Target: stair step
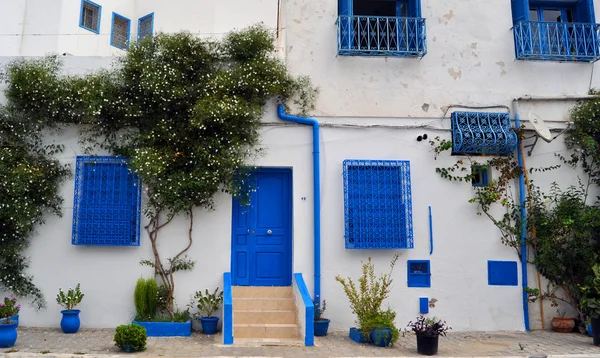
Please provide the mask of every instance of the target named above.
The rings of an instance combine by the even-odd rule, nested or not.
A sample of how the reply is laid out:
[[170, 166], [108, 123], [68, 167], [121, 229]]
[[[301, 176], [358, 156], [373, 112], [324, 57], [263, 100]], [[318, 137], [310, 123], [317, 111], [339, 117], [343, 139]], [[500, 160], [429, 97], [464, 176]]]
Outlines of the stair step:
[[292, 287], [262, 287], [236, 286], [232, 286], [232, 294], [233, 298], [292, 298], [293, 294]]
[[236, 310], [292, 310], [296, 309], [295, 300], [294, 298], [233, 298], [233, 309]]
[[239, 310], [234, 307], [234, 323], [237, 324], [296, 324], [296, 314], [295, 310]]
[[295, 324], [234, 324], [234, 338], [266, 338], [270, 339], [287, 338], [299, 338], [299, 327]]
[[235, 337], [235, 346], [242, 347], [249, 347], [272, 346], [282, 346], [301, 347], [305, 346], [305, 342], [299, 338], [241, 338]]

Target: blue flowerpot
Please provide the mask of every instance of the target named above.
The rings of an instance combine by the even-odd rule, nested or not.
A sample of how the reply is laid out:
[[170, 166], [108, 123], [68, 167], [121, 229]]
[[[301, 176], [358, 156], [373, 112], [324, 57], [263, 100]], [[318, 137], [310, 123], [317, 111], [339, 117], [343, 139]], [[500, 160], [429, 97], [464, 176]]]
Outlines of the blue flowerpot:
[[327, 334], [328, 328], [330, 321], [329, 319], [322, 319], [320, 320], [315, 320], [314, 323], [314, 336], [326, 336]]
[[64, 333], [68, 334], [72, 334], [77, 332], [80, 327], [80, 320], [79, 316], [80, 310], [72, 310], [70, 311], [66, 310], [60, 311], [63, 315], [60, 325]]
[[369, 337], [372, 343], [377, 346], [380, 347], [386, 347], [390, 345], [392, 338], [392, 332], [390, 328], [376, 328], [370, 333]]
[[127, 343], [123, 345], [123, 351], [127, 353], [132, 353], [136, 352], [133, 345], [128, 343]]
[[[18, 328], [19, 320], [19, 316], [18, 314], [9, 318], [10, 321], [15, 321], [15, 322], [17, 325]], [[6, 321], [6, 319], [4, 318], [2, 319], [0, 319], [0, 324]]]
[[219, 319], [218, 317], [202, 317], [200, 319], [203, 333], [206, 334], [215, 334], [217, 329], [217, 326]]
[[17, 339], [17, 323], [11, 320], [9, 324], [4, 323], [0, 323], [0, 348], [7, 348], [12, 347], [15, 343]]
[[586, 328], [587, 332], [590, 337], [593, 337], [592, 325], [590, 324], [586, 324]]

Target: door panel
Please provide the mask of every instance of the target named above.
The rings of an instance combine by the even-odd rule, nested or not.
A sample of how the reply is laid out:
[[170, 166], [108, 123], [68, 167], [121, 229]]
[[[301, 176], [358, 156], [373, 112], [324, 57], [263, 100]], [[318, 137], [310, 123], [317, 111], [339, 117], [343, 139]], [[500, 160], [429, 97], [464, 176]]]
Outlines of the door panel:
[[250, 206], [242, 206], [234, 197], [233, 204], [233, 225], [234, 231], [232, 243], [232, 272], [235, 272], [233, 285], [268, 286], [287, 286], [291, 284], [291, 264], [292, 260], [291, 229], [291, 171], [282, 169], [262, 169], [253, 174], [254, 179], [252, 184], [255, 190], [250, 194]]

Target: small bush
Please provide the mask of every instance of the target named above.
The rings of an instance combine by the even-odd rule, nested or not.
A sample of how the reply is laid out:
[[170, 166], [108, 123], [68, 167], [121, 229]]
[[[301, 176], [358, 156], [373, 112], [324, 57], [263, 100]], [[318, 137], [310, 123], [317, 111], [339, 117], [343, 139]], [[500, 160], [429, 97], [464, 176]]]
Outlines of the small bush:
[[141, 278], [137, 281], [134, 293], [134, 302], [137, 314], [137, 319], [145, 321], [152, 321], [156, 315], [158, 304], [158, 285], [154, 279], [145, 279]]
[[219, 288], [216, 288], [214, 292], [210, 293], [206, 288], [204, 295], [201, 290], [196, 292], [194, 297], [196, 301], [196, 305], [200, 313], [201, 317], [212, 317], [214, 313], [220, 308], [223, 303], [223, 291], [219, 292]]
[[146, 330], [143, 326], [136, 324], [130, 324], [128, 325], [121, 325], [116, 328], [116, 332], [114, 338], [115, 345], [123, 349], [126, 345], [130, 345], [135, 351], [141, 351], [145, 350], [146, 346], [147, 337]]
[[398, 340], [399, 336], [399, 331], [395, 325], [395, 321], [396, 313], [392, 310], [389, 307], [386, 311], [382, 311], [372, 316], [366, 317], [363, 321], [361, 327], [361, 332], [368, 336], [370, 332], [377, 328], [390, 328], [392, 333], [392, 338], [390, 343], [393, 344]]

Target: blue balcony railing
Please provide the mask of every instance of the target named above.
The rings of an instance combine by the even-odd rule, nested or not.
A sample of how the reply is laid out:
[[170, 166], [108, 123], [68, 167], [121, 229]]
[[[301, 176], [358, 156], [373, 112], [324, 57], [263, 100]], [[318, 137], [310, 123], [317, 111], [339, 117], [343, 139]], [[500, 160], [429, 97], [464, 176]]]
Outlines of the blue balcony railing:
[[426, 42], [425, 18], [386, 17], [368, 16], [342, 16], [338, 17], [338, 54], [353, 56], [395, 56], [422, 57], [427, 53]]
[[516, 52], [516, 59], [521, 60], [569, 61], [590, 62], [594, 62], [600, 59], [599, 36], [599, 25], [587, 23], [568, 23], [546, 22], [520, 21], [514, 27], [514, 32]]

